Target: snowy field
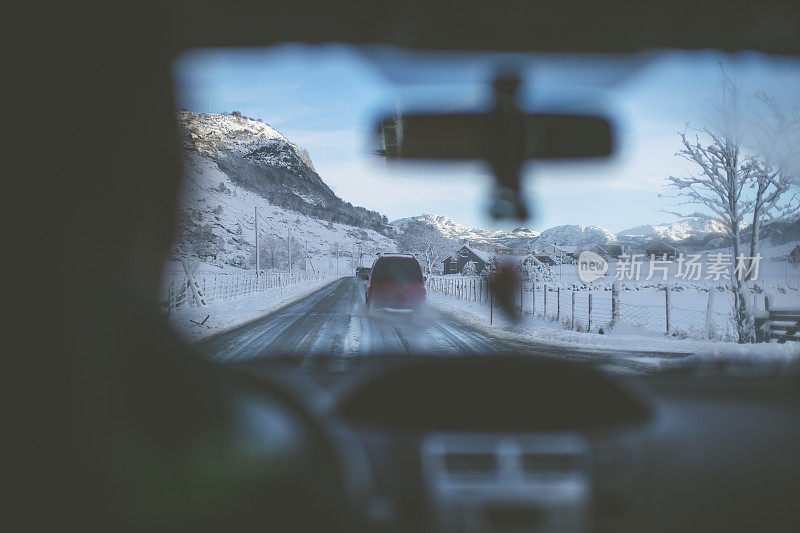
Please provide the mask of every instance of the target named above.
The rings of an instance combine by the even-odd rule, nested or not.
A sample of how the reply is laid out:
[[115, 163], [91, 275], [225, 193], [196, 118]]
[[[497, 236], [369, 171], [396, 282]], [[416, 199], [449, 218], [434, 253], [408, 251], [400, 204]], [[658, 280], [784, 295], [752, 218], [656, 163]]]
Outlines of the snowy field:
[[698, 340], [669, 337], [662, 333], [655, 333], [622, 323], [604, 334], [566, 330], [552, 320], [527, 316], [515, 322], [504, 316], [500, 310], [496, 309], [490, 326], [488, 305], [484, 303], [470, 302], [439, 294], [428, 293], [428, 305], [439, 311], [492, 335], [523, 343], [528, 342], [581, 351], [616, 351], [627, 354], [638, 352], [645, 356], [649, 353], [657, 352], [661, 358], [657, 361], [646, 359], [647, 364], [655, 367], [670, 365], [669, 354], [679, 357], [685, 362], [686, 357], [707, 364], [713, 364], [717, 361], [757, 361], [759, 365], [768, 362], [778, 367], [800, 365], [800, 343], [742, 345], [732, 342]]
[[[758, 277], [752, 284], [762, 289], [789, 289], [800, 290], [800, 268], [786, 261], [786, 257], [798, 243], [793, 242], [776, 246], [762, 246], [761, 251], [762, 258], [760, 262]], [[673, 284], [690, 284], [707, 290], [709, 286], [719, 285], [728, 280], [707, 279], [709, 257], [719, 254], [731, 254], [730, 249], [714, 249], [700, 252], [701, 275], [700, 279], [676, 279], [678, 263], [674, 261], [667, 264], [666, 281]], [[579, 278], [576, 264], [553, 265], [544, 276], [548, 282], [574, 284], [583, 284]], [[622, 283], [632, 286], [663, 283], [665, 276], [658, 270], [659, 264], [653, 264], [653, 277], [649, 279], [651, 263], [648, 259], [641, 263], [639, 281], [626, 280]], [[611, 283], [615, 278], [620, 267], [619, 262], [611, 260], [608, 264], [608, 270], [604, 278], [597, 280], [593, 284]], [[688, 253], [684, 255], [688, 258]]]
[[[543, 319], [565, 329], [596, 332], [607, 329], [612, 320], [612, 285], [619, 286], [619, 322], [617, 328], [630, 327], [648, 334], [700, 340], [735, 340], [736, 330], [733, 315], [734, 304], [730, 280], [724, 275], [711, 274], [712, 256], [731, 252], [723, 249], [705, 251], [697, 254], [699, 267], [691, 276], [679, 275], [679, 267], [686, 273], [686, 263], [642, 260], [637, 276], [616, 276], [621, 262], [609, 261], [607, 275], [588, 283], [580, 280], [576, 264], [555, 265], [546, 268], [526, 266], [516, 267], [524, 279], [521, 290], [515, 294], [515, 305], [522, 315]], [[755, 313], [764, 312], [768, 298], [770, 309], [800, 309], [800, 269], [785, 259], [796, 243], [777, 246], [763, 246], [757, 278], [750, 282], [750, 308]], [[432, 277], [431, 290], [463, 300], [483, 302], [483, 308], [476, 307], [475, 311], [488, 319], [489, 313], [485, 280], [450, 275]], [[500, 261], [516, 261], [517, 257], [497, 256]]]

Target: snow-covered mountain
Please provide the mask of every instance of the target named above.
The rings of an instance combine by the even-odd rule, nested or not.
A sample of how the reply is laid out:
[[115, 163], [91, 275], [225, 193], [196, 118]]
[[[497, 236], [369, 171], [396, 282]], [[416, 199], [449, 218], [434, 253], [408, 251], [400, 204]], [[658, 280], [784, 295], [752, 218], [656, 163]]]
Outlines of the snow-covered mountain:
[[489, 230], [478, 228], [471, 228], [456, 222], [445, 216], [427, 214], [391, 221], [391, 226], [402, 232], [413, 223], [424, 223], [438, 230], [445, 238], [460, 242], [466, 242], [478, 249], [483, 249], [489, 251], [505, 251], [515, 249], [538, 237], [539, 233], [524, 227], [519, 227], [511, 231], [495, 230]]
[[[425, 223], [438, 231], [443, 236], [456, 242], [468, 242], [476, 249], [501, 253], [521, 253], [542, 248], [546, 244], [579, 248], [590, 247], [596, 244], [609, 244], [619, 242], [625, 242], [641, 246], [652, 240], [663, 240], [676, 243], [681, 242], [687, 250], [706, 249], [710, 246], [718, 246], [725, 234], [724, 226], [717, 221], [701, 217], [689, 218], [672, 223], [638, 226], [615, 234], [603, 227], [580, 225], [562, 225], [546, 229], [540, 232], [521, 227], [509, 232], [501, 230], [489, 230], [462, 225], [445, 216], [433, 215], [421, 215], [392, 221], [391, 225], [400, 233], [414, 223]], [[786, 230], [770, 232], [770, 225], [765, 225], [763, 231], [766, 237], [775, 233], [782, 240], [792, 239], [797, 232], [788, 225]]]
[[384, 233], [393, 232], [385, 218], [378, 213], [350, 205], [337, 197], [314, 170], [306, 153], [268, 125], [239, 115], [215, 115], [180, 112], [177, 119], [184, 132], [183, 178], [177, 214], [177, 231], [171, 254], [173, 261], [185, 257], [196, 258], [223, 269], [231, 267], [251, 268], [255, 262], [255, 208], [259, 211], [260, 256], [262, 268], [286, 269], [290, 250], [295, 268], [327, 269], [338, 248], [340, 256], [349, 256], [361, 250], [364, 264], [369, 264], [377, 252], [396, 251], [396, 244]]
[[615, 235], [621, 240], [649, 240], [662, 239], [674, 241], [681, 241], [689, 238], [714, 234], [725, 234], [725, 228], [721, 222], [707, 218], [695, 217], [669, 223], [650, 225], [642, 225], [619, 232]]
[[263, 122], [245, 117], [238, 113], [226, 114], [209, 114], [180, 111], [177, 119], [184, 131], [184, 145], [187, 151], [194, 152], [213, 161], [236, 184], [267, 199], [271, 204], [289, 209], [317, 218], [375, 230], [382, 233], [389, 231], [387, 218], [379, 213], [349, 204], [336, 196], [315, 171], [307, 152], [298, 147], [277, 131]]
[[580, 247], [617, 242], [617, 237], [607, 229], [595, 226], [569, 225], [556, 226], [541, 232], [522, 227], [509, 231], [472, 228], [460, 224], [447, 217], [436, 215], [423, 215], [396, 220], [390, 223], [400, 232], [413, 223], [423, 222], [438, 230], [444, 237], [459, 242], [468, 242], [477, 249], [505, 253], [517, 253], [530, 249], [534, 249], [548, 243], [563, 246], [573, 246]]
[[617, 242], [617, 237], [611, 232], [604, 228], [596, 226], [572, 225], [563, 225], [550, 228], [542, 232], [535, 245], [540, 246], [546, 244], [581, 247], [590, 246], [597, 244], [608, 244]]

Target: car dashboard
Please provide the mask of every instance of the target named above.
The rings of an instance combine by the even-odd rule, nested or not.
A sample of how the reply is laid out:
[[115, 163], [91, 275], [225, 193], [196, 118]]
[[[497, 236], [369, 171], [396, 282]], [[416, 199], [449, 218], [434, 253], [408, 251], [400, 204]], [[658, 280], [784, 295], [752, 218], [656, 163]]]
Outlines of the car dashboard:
[[[379, 358], [347, 372], [318, 372], [314, 378], [288, 365], [270, 369], [269, 375], [297, 393], [326, 424], [336, 445], [350, 497], [366, 531], [609, 531], [742, 529], [758, 523], [781, 525], [800, 485], [800, 398], [796, 379], [715, 378], [681, 375], [638, 377], [611, 376], [588, 367], [541, 358], [491, 355], [483, 357], [429, 357]], [[249, 371], [266, 376], [268, 364], [250, 363]], [[761, 482], [759, 494], [752, 494], [752, 484]]]

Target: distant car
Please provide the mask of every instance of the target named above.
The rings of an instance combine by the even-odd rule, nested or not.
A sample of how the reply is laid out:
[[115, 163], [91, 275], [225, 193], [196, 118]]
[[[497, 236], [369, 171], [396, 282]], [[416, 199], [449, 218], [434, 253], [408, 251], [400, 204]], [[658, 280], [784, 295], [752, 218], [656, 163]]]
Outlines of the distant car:
[[369, 278], [370, 272], [370, 268], [368, 267], [357, 267], [355, 273], [356, 277], [364, 280], [368, 280]]
[[384, 307], [393, 308], [406, 308], [417, 309], [425, 303], [426, 295], [424, 280], [420, 266], [416, 258], [412, 255], [392, 254], [379, 257], [373, 264], [366, 291], [366, 301], [368, 308]]

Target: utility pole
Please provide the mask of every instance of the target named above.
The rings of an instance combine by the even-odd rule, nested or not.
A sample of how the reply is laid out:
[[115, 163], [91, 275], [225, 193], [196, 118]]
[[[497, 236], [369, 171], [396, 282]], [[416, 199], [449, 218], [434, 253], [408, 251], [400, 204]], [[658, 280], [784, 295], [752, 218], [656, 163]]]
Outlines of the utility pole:
[[213, 113], [212, 112], [212, 104], [213, 96], [210, 96], [209, 101], [209, 114]]
[[256, 282], [258, 282], [260, 267], [259, 241], [258, 216], [258, 210], [257, 205], [254, 209], [255, 227], [254, 225], [255, 233], [255, 244], [256, 266]]

